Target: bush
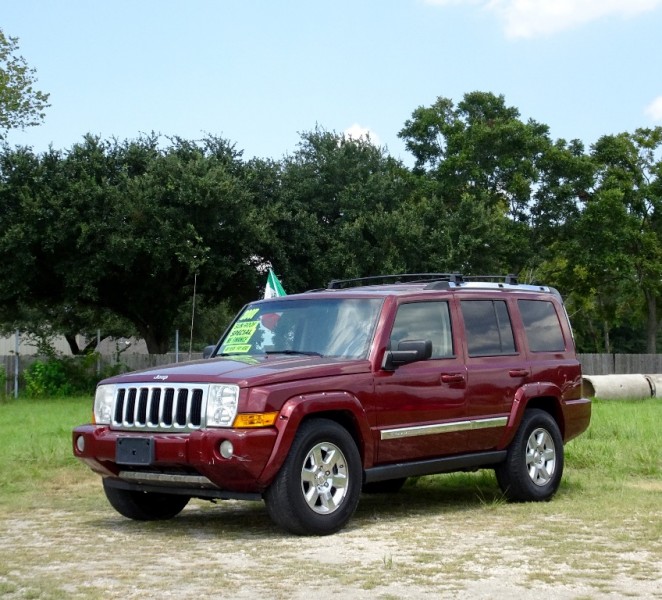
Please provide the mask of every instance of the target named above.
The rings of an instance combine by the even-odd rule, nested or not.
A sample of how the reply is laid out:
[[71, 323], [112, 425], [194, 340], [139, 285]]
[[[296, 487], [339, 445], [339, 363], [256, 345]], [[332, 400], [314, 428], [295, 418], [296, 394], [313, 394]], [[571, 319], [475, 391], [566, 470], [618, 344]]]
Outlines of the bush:
[[92, 394], [99, 379], [115, 374], [122, 370], [122, 365], [117, 365], [105, 368], [102, 373], [97, 373], [98, 354], [91, 354], [83, 357], [51, 357], [45, 360], [38, 360], [28, 367], [23, 375], [25, 383], [26, 394], [30, 397], [42, 397], [51, 396], [60, 397], [84, 394]]
[[0, 398], [4, 397], [7, 392], [7, 375], [6, 370], [4, 366], [0, 366]]

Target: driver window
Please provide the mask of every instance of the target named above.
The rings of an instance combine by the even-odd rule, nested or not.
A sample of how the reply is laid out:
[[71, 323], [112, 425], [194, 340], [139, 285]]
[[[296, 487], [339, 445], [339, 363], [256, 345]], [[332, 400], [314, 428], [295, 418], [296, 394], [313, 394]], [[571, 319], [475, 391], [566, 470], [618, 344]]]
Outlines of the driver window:
[[436, 302], [423, 302], [403, 304], [399, 306], [390, 339], [391, 349], [396, 350], [400, 342], [406, 340], [431, 340], [433, 348], [432, 353], [432, 358], [453, 357], [452, 336], [448, 303], [442, 301]]

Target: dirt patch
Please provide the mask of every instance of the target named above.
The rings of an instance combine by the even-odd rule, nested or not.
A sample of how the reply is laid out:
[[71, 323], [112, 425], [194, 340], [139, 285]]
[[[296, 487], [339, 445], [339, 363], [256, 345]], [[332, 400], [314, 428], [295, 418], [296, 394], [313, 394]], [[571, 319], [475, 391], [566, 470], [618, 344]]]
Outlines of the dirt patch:
[[[552, 597], [556, 599], [662, 598], [662, 551], [659, 538], [648, 537], [645, 517], [624, 522], [620, 531], [598, 522], [571, 522], [549, 502], [542, 511], [533, 505], [486, 504], [480, 498], [431, 501], [412, 488], [390, 497], [364, 497], [348, 528], [330, 537], [291, 537], [272, 526], [262, 503], [226, 501], [216, 506], [193, 500], [180, 516], [168, 522], [136, 523], [118, 516], [106, 503], [101, 491], [83, 501], [0, 514], [0, 595], [6, 598], [190, 598], [211, 597], [245, 599], [266, 598], [308, 600], [313, 595], [358, 599], [427, 598], [475, 598]], [[647, 517], [659, 521], [660, 513]]]

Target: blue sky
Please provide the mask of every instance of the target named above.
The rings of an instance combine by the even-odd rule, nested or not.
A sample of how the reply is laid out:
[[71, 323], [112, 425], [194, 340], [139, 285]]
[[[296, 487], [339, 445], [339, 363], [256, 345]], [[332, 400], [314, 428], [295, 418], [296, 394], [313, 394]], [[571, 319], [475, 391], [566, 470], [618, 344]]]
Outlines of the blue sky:
[[532, 118], [549, 126], [552, 138], [579, 138], [589, 145], [603, 135], [662, 124], [662, 0], [105, 0], [4, 0], [0, 15], [0, 26], [6, 34], [19, 38], [20, 53], [37, 72], [38, 89], [50, 93], [51, 106], [42, 125], [9, 134], [8, 143], [32, 146], [37, 151], [69, 148], [89, 132], [107, 138], [131, 139], [150, 131], [196, 140], [208, 133], [230, 139], [247, 157], [280, 158], [295, 151], [301, 134], [318, 126], [334, 132], [370, 130], [373, 139], [407, 162], [412, 162], [397, 134], [416, 107], [431, 105], [439, 95], [459, 102], [465, 93], [478, 90], [504, 95], [508, 105], [518, 107], [524, 119]]

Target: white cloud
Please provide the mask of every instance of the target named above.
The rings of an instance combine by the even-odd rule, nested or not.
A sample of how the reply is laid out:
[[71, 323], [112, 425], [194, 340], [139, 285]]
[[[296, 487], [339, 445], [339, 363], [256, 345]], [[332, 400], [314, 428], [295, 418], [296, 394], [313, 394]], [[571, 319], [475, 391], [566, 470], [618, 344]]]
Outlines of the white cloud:
[[609, 16], [632, 17], [662, 6], [662, 0], [424, 0], [428, 4], [443, 6], [453, 4], [480, 4], [484, 10], [495, 13], [503, 23], [505, 35], [509, 38], [530, 38], [538, 36], [547, 36]]
[[662, 121], [662, 96], [658, 96], [647, 106], [645, 110], [645, 114], [649, 117], [655, 122]]
[[373, 145], [378, 146], [380, 145], [380, 139], [374, 132], [367, 128], [355, 123], [349, 127], [344, 130], [344, 135], [349, 138], [356, 140], [361, 139], [369, 140]]

